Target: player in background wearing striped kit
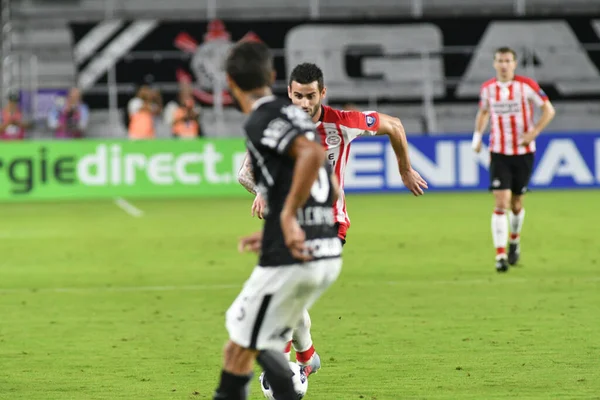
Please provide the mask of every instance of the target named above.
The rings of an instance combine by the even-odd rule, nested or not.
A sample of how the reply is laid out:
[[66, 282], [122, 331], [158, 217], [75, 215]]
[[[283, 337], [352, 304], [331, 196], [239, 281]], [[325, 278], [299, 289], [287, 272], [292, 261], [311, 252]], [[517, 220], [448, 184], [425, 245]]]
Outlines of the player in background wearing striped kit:
[[[490, 188], [495, 198], [495, 209], [492, 215], [491, 225], [493, 242], [496, 249], [496, 271], [505, 273], [511, 265], [516, 265], [520, 255], [520, 236], [525, 214], [522, 202], [534, 167], [535, 139], [550, 122], [555, 114], [554, 107], [536, 81], [527, 77], [515, 75], [516, 64], [516, 52], [507, 46], [495, 50], [493, 64], [497, 75], [481, 85], [479, 110], [476, 117], [475, 128], [473, 136], [473, 150], [480, 153], [482, 146], [482, 133], [486, 128], [488, 121], [492, 121], [489, 144], [490, 158]], [[535, 124], [533, 120], [534, 105], [542, 109], [542, 115]], [[510, 228], [509, 252], [505, 252]], [[510, 208], [507, 222], [506, 212]]]
[[[327, 158], [339, 183], [340, 191], [338, 199], [334, 206], [334, 212], [340, 240], [345, 244], [347, 231], [350, 225], [344, 193], [344, 176], [352, 140], [362, 136], [387, 135], [396, 156], [400, 174], [405, 185], [415, 196], [421, 196], [428, 183], [411, 167], [406, 136], [401, 121], [397, 118], [373, 111], [362, 112], [358, 111], [341, 111], [321, 104], [328, 91], [324, 84], [323, 72], [316, 64], [304, 63], [296, 66], [290, 76], [288, 87], [288, 96], [296, 106], [300, 107], [311, 116], [327, 154]], [[302, 367], [309, 367], [307, 375], [316, 372], [321, 366], [320, 358], [315, 351], [310, 332], [311, 322], [309, 314], [305, 311], [302, 319], [294, 330], [286, 351], [289, 355], [292, 344], [296, 353], [296, 360]], [[262, 218], [265, 202], [256, 192], [250, 164], [246, 160], [238, 175], [239, 182], [250, 192], [257, 195], [252, 206], [252, 214]]]

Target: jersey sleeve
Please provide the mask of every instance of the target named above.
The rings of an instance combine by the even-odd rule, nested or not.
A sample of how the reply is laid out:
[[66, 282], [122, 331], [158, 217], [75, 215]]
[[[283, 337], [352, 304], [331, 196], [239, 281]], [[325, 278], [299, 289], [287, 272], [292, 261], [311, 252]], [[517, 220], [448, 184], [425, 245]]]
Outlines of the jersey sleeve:
[[349, 111], [344, 113], [344, 125], [352, 129], [360, 130], [359, 136], [372, 136], [376, 134], [379, 128], [380, 122], [379, 114], [375, 111]]
[[489, 110], [489, 86], [487, 85], [482, 85], [480, 90], [479, 101], [479, 109], [485, 111]]
[[525, 86], [526, 90], [526, 96], [529, 101], [533, 101], [539, 108], [549, 99], [545, 92], [541, 88], [537, 82], [531, 79], [529, 79], [524, 86]]
[[345, 111], [341, 113], [341, 117], [339, 123], [342, 128], [348, 136], [351, 141], [360, 136], [373, 136], [377, 134], [380, 124], [380, 119], [379, 114], [375, 111]]
[[279, 114], [274, 116], [265, 129], [259, 139], [260, 145], [271, 150], [281, 155], [286, 155], [297, 137], [304, 135], [313, 141], [316, 136], [315, 126], [313, 122], [303, 110], [292, 105], [293, 106], [284, 106]]

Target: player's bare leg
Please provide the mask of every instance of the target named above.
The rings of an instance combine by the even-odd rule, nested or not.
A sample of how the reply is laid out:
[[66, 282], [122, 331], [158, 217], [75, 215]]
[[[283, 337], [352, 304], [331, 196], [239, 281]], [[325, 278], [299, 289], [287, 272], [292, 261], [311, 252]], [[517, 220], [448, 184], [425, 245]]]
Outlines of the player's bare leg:
[[219, 386], [216, 391], [214, 396], [214, 400], [222, 400], [239, 399], [244, 400], [247, 398], [248, 386], [252, 376], [253, 367], [256, 356], [256, 352], [244, 348], [230, 341], [225, 345], [224, 352], [224, 363]]
[[499, 272], [506, 272], [508, 269], [508, 263], [506, 250], [508, 237], [508, 221], [506, 215], [506, 211], [509, 207], [511, 199], [511, 192], [508, 188], [507, 190], [494, 190], [493, 192], [495, 199], [495, 209], [492, 215], [491, 224], [492, 234], [494, 246], [496, 249], [496, 270]]
[[316, 352], [313, 345], [312, 337], [310, 332], [311, 324], [310, 316], [307, 310], [305, 309], [302, 317], [299, 323], [293, 331], [293, 339], [292, 343], [296, 354], [296, 361], [303, 369], [307, 375], [315, 373], [321, 368], [321, 363], [319, 355]]
[[523, 207], [523, 195], [517, 195], [513, 194], [511, 200], [511, 210], [509, 214], [510, 236], [508, 256], [508, 262], [510, 265], [514, 265], [518, 262], [520, 254], [520, 235], [525, 215], [525, 211]]

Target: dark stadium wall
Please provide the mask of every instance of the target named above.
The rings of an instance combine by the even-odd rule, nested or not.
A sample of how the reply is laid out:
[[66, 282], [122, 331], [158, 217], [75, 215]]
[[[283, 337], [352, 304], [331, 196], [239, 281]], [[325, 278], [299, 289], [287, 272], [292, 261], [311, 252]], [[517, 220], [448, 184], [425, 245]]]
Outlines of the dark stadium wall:
[[[477, 96], [480, 83], [493, 75], [491, 64], [493, 49], [505, 45], [513, 46], [518, 52], [523, 74], [533, 73], [550, 97], [556, 100], [600, 99], [600, 17], [592, 17], [515, 19], [511, 18], [463, 18], [415, 20], [345, 21], [326, 21], [312, 22], [286, 21], [256, 22], [243, 21], [183, 22], [131, 21], [109, 28], [110, 21], [71, 24], [76, 52], [83, 46], [92, 46], [94, 51], [76, 64], [79, 80], [89, 87], [106, 84], [108, 68], [115, 66], [118, 83], [128, 85], [131, 93], [137, 84], [149, 83], [159, 85], [189, 78], [197, 84], [197, 97], [204, 103], [212, 103], [211, 89], [220, 61], [230, 45], [248, 35], [253, 39], [260, 39], [276, 50], [275, 62], [278, 79], [285, 80], [291, 66], [300, 61], [316, 61], [324, 70], [329, 89], [330, 101], [363, 103], [374, 97], [380, 102], [404, 103], [420, 101], [423, 90], [423, 71], [428, 70], [437, 103], [472, 102]], [[86, 99], [92, 108], [107, 108], [107, 95], [87, 94]], [[119, 97], [119, 106], [123, 107], [132, 94], [123, 92]], [[172, 90], [166, 93], [167, 101], [175, 94]], [[281, 85], [276, 88], [281, 93], [285, 87]], [[424, 61], [424, 51], [430, 56]], [[117, 56], [110, 57], [116, 48]]]

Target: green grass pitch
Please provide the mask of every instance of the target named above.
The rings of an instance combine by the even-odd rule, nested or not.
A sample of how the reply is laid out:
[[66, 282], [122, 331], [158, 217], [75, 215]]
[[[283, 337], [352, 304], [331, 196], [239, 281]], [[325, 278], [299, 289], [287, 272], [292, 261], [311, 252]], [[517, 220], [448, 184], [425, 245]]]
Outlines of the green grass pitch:
[[[352, 220], [341, 278], [312, 309], [313, 339], [324, 364], [320, 373], [310, 378], [307, 400], [394, 399], [600, 399], [600, 191], [546, 192], [532, 192], [526, 199], [527, 212], [522, 238], [522, 265], [501, 276], [494, 271], [490, 226], [493, 199], [488, 193], [428, 194], [418, 199], [406, 194], [378, 196], [350, 196], [348, 202]], [[253, 255], [236, 253], [236, 238], [260, 228], [260, 222], [249, 217], [252, 198], [232, 200], [131, 201], [146, 213], [142, 218], [132, 218], [109, 201], [57, 203], [4, 204], [0, 205], [0, 399], [211, 399], [220, 371], [222, 347], [227, 337], [223, 315], [256, 262]], [[262, 399], [256, 372], [250, 399]]]

